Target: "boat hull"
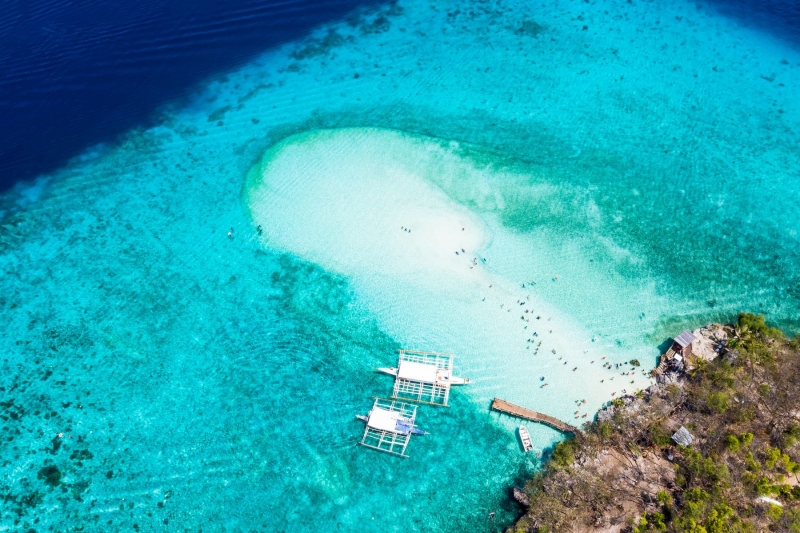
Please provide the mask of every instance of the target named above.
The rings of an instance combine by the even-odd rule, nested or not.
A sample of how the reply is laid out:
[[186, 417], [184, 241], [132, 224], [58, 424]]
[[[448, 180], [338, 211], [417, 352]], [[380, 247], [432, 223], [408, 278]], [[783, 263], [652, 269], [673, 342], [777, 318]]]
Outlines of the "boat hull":
[[524, 426], [520, 426], [518, 429], [520, 441], [525, 452], [531, 452], [534, 448], [528, 430]]
[[[470, 378], [464, 378], [452, 376], [445, 381], [451, 386], [465, 385], [471, 382]], [[379, 372], [387, 374], [396, 377], [398, 376], [398, 368], [394, 367], [379, 367], [375, 369]]]

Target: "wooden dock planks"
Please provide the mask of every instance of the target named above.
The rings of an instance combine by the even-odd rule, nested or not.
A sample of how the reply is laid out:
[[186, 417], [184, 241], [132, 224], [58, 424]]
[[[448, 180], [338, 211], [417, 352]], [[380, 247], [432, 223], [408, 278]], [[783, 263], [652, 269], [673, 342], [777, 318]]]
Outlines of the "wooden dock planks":
[[578, 429], [555, 418], [548, 415], [524, 408], [498, 398], [494, 398], [491, 409], [512, 416], [536, 422], [542, 423], [562, 432], [568, 433], [577, 434]]
[[676, 353], [674, 349], [670, 348], [666, 353], [661, 355], [658, 366], [652, 371], [652, 376], [658, 376], [666, 370], [669, 361], [670, 361], [675, 357]]

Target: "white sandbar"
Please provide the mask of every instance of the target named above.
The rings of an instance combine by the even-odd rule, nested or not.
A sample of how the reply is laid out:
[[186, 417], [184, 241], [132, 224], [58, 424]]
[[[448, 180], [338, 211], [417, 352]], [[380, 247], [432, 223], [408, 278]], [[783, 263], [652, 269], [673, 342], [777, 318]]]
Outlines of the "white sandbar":
[[[534, 290], [491, 269], [483, 260], [495, 241], [524, 247], [524, 238], [509, 238], [508, 231], [492, 215], [476, 212], [451, 199], [437, 184], [451, 179], [469, 183], [469, 174], [475, 174], [475, 184], [502, 178], [458, 155], [456, 148], [443, 141], [379, 129], [316, 130], [291, 137], [269, 150], [249, 174], [245, 197], [255, 223], [262, 228], [265, 247], [294, 255], [348, 277], [360, 300], [377, 318], [381, 326], [407, 348], [456, 352], [456, 374], [474, 378], [468, 393], [480, 403], [496, 396], [545, 412], [576, 425], [603, 402], [625, 391], [632, 392], [646, 383], [640, 372], [629, 377], [601, 368], [602, 362], [621, 360], [622, 355], [592, 342], [592, 335], [554, 305], [537, 296]], [[546, 430], [531, 428], [536, 441], [546, 438]], [[526, 253], [520, 250], [493, 250], [492, 255]]]

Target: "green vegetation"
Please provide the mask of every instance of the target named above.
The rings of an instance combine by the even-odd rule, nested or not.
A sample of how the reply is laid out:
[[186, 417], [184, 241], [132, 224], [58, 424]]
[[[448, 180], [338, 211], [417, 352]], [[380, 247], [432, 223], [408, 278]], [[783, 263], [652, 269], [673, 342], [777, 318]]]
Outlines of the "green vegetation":
[[575, 461], [574, 453], [577, 446], [573, 440], [566, 440], [558, 443], [555, 446], [551, 457], [551, 461], [554, 468], [569, 468]]
[[[679, 382], [657, 385], [631, 399], [616, 399], [587, 431], [556, 446], [545, 469], [525, 486], [532, 506], [511, 530], [523, 532], [594, 531], [728, 533], [767, 531], [800, 533], [800, 338], [788, 339], [780, 331], [767, 325], [763, 317], [742, 313], [736, 326], [728, 328], [731, 355], [710, 361], [694, 360], [691, 370]], [[682, 425], [696, 437], [689, 447], [679, 446], [669, 437]]]

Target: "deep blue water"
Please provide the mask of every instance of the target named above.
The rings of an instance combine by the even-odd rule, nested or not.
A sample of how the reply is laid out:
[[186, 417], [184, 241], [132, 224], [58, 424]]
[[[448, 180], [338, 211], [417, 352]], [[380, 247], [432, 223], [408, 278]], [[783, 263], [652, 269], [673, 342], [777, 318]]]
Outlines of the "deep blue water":
[[0, 129], [0, 190], [55, 168], [87, 146], [108, 141], [135, 125], [144, 124], [159, 105], [185, 95], [191, 87], [214, 73], [224, 71], [276, 45], [300, 37], [319, 24], [346, 16], [355, 6], [370, 4], [369, 0], [191, 0], [145, 0], [125, 3], [96, 0], [14, 0], [3, 3], [0, 19], [0, 108], [3, 114]]
[[[0, 107], [3, 116], [0, 131], [0, 192], [18, 182], [52, 170], [87, 146], [111, 140], [133, 126], [146, 123], [157, 106], [183, 96], [196, 83], [217, 72], [224, 71], [273, 46], [305, 35], [313, 26], [345, 16], [356, 7], [370, 4], [371, 0], [233, 0], [222, 2], [211, 0], [149, 0], [122, 4], [98, 0], [13, 0], [4, 4], [0, 22]], [[743, 1], [709, 0], [707, 5], [800, 45], [800, 2], [788, 0]]]
[[751, 25], [761, 30], [772, 34], [791, 43], [796, 47], [800, 46], [800, 3], [796, 0], [742, 0], [738, 1], [722, 0], [708, 0], [708, 5], [716, 9], [721, 13], [736, 18], [747, 25]]

